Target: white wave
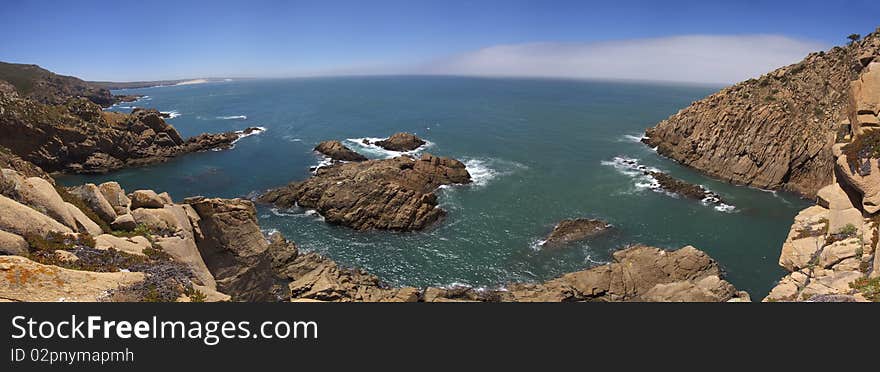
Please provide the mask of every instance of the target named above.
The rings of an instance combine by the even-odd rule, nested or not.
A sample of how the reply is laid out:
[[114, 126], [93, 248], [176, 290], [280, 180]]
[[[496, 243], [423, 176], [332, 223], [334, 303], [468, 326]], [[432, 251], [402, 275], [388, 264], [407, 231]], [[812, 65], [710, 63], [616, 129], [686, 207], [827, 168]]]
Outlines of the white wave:
[[270, 211], [275, 215], [281, 217], [312, 217], [319, 221], [325, 221], [324, 217], [317, 212], [316, 210], [312, 209], [305, 209], [299, 206], [295, 206], [287, 209], [271, 208]]
[[532, 241], [529, 245], [530, 248], [535, 251], [541, 251], [543, 247], [546, 243], [546, 240], [542, 239], [539, 239]]
[[232, 142], [234, 144], [243, 138], [251, 136], [260, 134], [268, 130], [264, 127], [253, 127], [256, 129], [248, 133], [245, 132], [245, 130], [236, 131], [235, 133], [239, 136], [236, 140]]
[[432, 141], [424, 140], [425, 144], [411, 151], [407, 151], [403, 152], [387, 150], [375, 144], [378, 141], [384, 140], [387, 138], [366, 137], [361, 138], [352, 138], [346, 139], [346, 142], [352, 144], [354, 148], [352, 150], [376, 157], [385, 158], [392, 158], [404, 155], [417, 155], [426, 149], [434, 146], [435, 145]]
[[173, 119], [178, 117], [182, 115], [178, 112], [179, 111], [173, 110], [171, 111], [160, 111], [160, 113], [168, 115], [168, 118], [166, 119]]
[[486, 186], [490, 181], [498, 176], [498, 172], [489, 167], [486, 161], [478, 159], [469, 159], [464, 162], [467, 170], [471, 177], [473, 186]]
[[[633, 178], [635, 188], [638, 190], [646, 189], [680, 199], [680, 195], [669, 191], [663, 188], [658, 180], [649, 173], [654, 172], [665, 173], [658, 169], [640, 164], [638, 159], [631, 158], [623, 156], [617, 156], [611, 161], [601, 161], [601, 165], [611, 166], [620, 173]], [[720, 212], [732, 213], [736, 210], [736, 206], [724, 203], [719, 195], [701, 184], [706, 196], [700, 201], [704, 206], [711, 207]]]
[[233, 115], [231, 116], [218, 116], [215, 118], [222, 120], [247, 120], [247, 116], [245, 115]]
[[643, 139], [649, 138], [643, 135], [638, 135], [624, 134], [621, 140], [627, 142], [632, 142], [641, 143]]
[[320, 159], [319, 163], [314, 166], [310, 167], [312, 174], [317, 174], [317, 171], [321, 168], [329, 166], [335, 163], [335, 161], [331, 158], [326, 156], [322, 156], [321, 161]]

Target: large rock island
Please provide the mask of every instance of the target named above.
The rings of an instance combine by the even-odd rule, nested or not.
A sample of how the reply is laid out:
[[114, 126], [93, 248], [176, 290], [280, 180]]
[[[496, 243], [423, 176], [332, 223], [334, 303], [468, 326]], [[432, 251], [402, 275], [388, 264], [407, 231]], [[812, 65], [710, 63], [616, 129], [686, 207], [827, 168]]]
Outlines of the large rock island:
[[286, 208], [296, 206], [315, 209], [329, 222], [361, 230], [372, 229], [406, 231], [423, 229], [444, 216], [445, 212], [439, 208], [435, 191], [440, 185], [465, 184], [472, 181], [464, 164], [454, 159], [425, 154], [418, 159], [402, 156], [390, 159], [345, 163], [319, 168], [311, 178], [272, 190], [259, 197], [258, 201]]

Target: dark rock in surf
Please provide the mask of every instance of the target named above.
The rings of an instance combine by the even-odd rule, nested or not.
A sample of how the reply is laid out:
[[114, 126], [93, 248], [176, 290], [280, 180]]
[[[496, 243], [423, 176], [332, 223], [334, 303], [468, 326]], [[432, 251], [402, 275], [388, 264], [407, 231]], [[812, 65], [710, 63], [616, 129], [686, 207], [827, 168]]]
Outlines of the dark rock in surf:
[[400, 132], [393, 135], [387, 139], [375, 142], [376, 145], [388, 150], [401, 152], [412, 151], [424, 145], [426, 142], [413, 134]]
[[558, 223], [542, 245], [545, 247], [550, 247], [557, 246], [572, 242], [583, 240], [600, 234], [611, 228], [610, 224], [600, 220], [579, 218], [580, 219], [573, 219], [563, 220]]
[[325, 141], [318, 144], [314, 149], [316, 151], [334, 160], [341, 161], [353, 161], [358, 162], [367, 160], [366, 157], [353, 151], [345, 146], [341, 142], [334, 140], [330, 141]]

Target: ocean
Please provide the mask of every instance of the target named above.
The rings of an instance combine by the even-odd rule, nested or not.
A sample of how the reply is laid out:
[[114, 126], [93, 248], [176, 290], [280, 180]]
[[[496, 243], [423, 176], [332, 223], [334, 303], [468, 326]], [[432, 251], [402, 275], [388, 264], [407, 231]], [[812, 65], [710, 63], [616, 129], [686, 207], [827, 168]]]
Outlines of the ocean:
[[[247, 80], [137, 89], [115, 92], [147, 95], [139, 102], [123, 103], [109, 109], [126, 112], [133, 106], [151, 107], [172, 113], [171, 123], [185, 136], [260, 126], [266, 132], [240, 139], [231, 150], [192, 154], [161, 164], [100, 175], [63, 176], [58, 180], [66, 185], [115, 180], [129, 191], [141, 188], [168, 192], [178, 201], [188, 196], [251, 197], [273, 187], [310, 177], [309, 169], [323, 160], [311, 150], [319, 141], [337, 139], [370, 158], [390, 157], [396, 154], [361, 144], [361, 138], [382, 138], [401, 131], [412, 132], [430, 142], [422, 151], [457, 158], [466, 164], [475, 181], [472, 185], [445, 187], [437, 192], [448, 217], [425, 232], [360, 232], [326, 223], [313, 211], [258, 206], [259, 224], [267, 231], [278, 230], [305, 251], [318, 251], [343, 265], [363, 268], [392, 285], [427, 286], [465, 285], [492, 288], [519, 281], [538, 281], [608, 262], [613, 251], [637, 243], [672, 249], [691, 245], [707, 252], [725, 268], [728, 280], [760, 301], [784, 273], [777, 265], [781, 245], [797, 212], [811, 203], [796, 196], [732, 185], [714, 180], [662, 157], [639, 141], [645, 129], [721, 87], [618, 82], [527, 79], [495, 79], [444, 77], [342, 77], [265, 80]], [[674, 197], [653, 188], [652, 181], [631, 168], [631, 161], [704, 186], [720, 195], [729, 205], [720, 206]], [[613, 231], [598, 238], [561, 247], [542, 249], [540, 243], [559, 220], [578, 217], [597, 218], [613, 224]]]

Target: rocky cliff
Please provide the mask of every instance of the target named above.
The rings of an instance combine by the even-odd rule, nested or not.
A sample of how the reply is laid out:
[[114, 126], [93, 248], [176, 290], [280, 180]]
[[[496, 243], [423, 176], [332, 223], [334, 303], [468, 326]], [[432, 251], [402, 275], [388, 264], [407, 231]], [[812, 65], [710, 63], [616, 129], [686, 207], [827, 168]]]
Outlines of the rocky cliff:
[[55, 105], [64, 103], [71, 98], [78, 97], [83, 97], [94, 103], [105, 107], [116, 103], [120, 98], [113, 96], [108, 89], [89, 83], [75, 77], [59, 75], [35, 65], [19, 64], [0, 62], [0, 80], [8, 82], [20, 96], [42, 103]]
[[811, 54], [799, 63], [781, 68], [760, 77], [731, 86], [693, 104], [646, 131], [645, 143], [656, 148], [659, 153], [718, 178], [735, 183], [768, 189], [790, 190], [811, 197], [821, 188], [831, 182], [834, 159], [830, 151], [839, 133], [848, 132], [851, 125], [858, 125], [859, 113], [851, 111], [851, 85], [880, 52], [880, 32], [876, 32], [849, 45]]
[[[135, 166], [164, 161], [183, 154], [199, 151], [229, 148], [244, 132], [231, 132], [216, 134], [205, 134], [184, 140], [174, 127], [167, 123], [156, 110], [136, 109], [130, 114], [104, 112], [99, 106], [84, 98], [71, 98], [61, 105], [47, 105], [12, 94], [0, 93], [0, 144], [14, 154], [50, 172], [101, 173], [129, 166]], [[251, 132], [257, 128], [248, 128]]]

